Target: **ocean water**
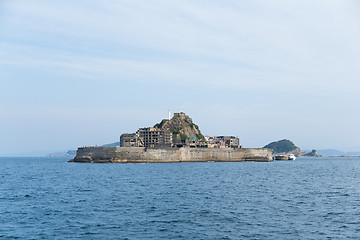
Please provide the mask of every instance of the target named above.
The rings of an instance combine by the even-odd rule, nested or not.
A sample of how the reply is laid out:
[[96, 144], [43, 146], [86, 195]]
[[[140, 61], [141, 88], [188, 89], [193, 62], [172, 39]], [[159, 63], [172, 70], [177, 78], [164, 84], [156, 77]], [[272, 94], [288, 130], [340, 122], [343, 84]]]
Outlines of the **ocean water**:
[[145, 164], [109, 164], [67, 163], [65, 158], [0, 158], [0, 239], [360, 239], [360, 158], [299, 158], [295, 161], [279, 161], [267, 163], [248, 162], [244, 163], [167, 163]]

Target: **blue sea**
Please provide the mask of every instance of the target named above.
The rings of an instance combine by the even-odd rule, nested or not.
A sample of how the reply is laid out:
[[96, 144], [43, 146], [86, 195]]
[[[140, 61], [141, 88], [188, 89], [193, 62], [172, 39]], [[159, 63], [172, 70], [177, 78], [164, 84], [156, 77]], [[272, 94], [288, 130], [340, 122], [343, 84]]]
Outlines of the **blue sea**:
[[0, 239], [360, 239], [360, 158], [299, 158], [295, 161], [219, 163], [214, 162], [202, 163], [107, 164], [68, 163], [66, 158], [0, 158]]

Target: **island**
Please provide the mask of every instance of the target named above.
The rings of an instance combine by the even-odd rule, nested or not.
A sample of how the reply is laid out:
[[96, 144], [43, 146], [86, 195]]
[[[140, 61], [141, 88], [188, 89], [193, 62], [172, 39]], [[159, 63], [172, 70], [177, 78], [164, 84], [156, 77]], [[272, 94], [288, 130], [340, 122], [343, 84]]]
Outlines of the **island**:
[[282, 160], [281, 158], [287, 159], [289, 155], [293, 155], [297, 157], [327, 157], [325, 156], [317, 153], [317, 151], [313, 149], [312, 151], [308, 152], [304, 152], [291, 141], [286, 139], [282, 139], [284, 140], [275, 141], [270, 143], [263, 147], [266, 148], [272, 149], [274, 156], [274, 157], [279, 158]]
[[75, 158], [68, 162], [104, 163], [150, 163], [173, 162], [241, 162], [247, 161], [266, 162], [273, 161], [272, 154], [272, 150], [267, 148], [243, 148], [239, 143], [239, 138], [234, 136], [204, 136], [197, 125], [193, 122], [191, 118], [182, 112], [175, 113], [171, 120], [169, 112], [169, 119], [165, 119], [151, 127], [140, 128], [136, 133], [123, 133], [120, 137], [120, 147], [109, 147], [87, 146], [78, 148]]

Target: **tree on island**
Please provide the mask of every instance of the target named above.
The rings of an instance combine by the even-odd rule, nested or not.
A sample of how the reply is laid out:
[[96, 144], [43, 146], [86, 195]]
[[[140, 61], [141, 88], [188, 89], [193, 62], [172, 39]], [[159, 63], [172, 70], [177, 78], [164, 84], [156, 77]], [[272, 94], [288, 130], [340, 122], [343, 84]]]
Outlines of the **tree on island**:
[[289, 140], [285, 139], [275, 142], [273, 142], [263, 147], [265, 148], [272, 149], [274, 153], [287, 153], [295, 150], [299, 148], [294, 144], [294, 143]]

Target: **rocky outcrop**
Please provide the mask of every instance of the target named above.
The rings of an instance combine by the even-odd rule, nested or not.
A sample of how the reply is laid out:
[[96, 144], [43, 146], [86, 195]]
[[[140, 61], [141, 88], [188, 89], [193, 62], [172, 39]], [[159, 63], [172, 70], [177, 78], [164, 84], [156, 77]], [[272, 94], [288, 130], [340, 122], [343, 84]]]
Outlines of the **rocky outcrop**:
[[278, 152], [274, 153], [273, 151], [274, 155], [280, 155], [289, 156], [287, 155], [292, 154], [296, 156], [297, 157], [299, 157], [303, 155], [304, 154], [301, 150], [301, 149], [297, 147], [296, 149], [291, 151], [285, 152]]
[[161, 122], [155, 125], [154, 127], [163, 130], [169, 131], [176, 135], [178, 137], [182, 139], [186, 139], [191, 138], [193, 139], [204, 140], [204, 137], [201, 132], [198, 126], [199, 125], [194, 124], [191, 118], [184, 113], [182, 112], [180, 113], [175, 113], [173, 118], [171, 120], [167, 120], [165, 119]]
[[301, 156], [302, 154], [302, 152], [300, 148], [298, 146], [296, 149], [289, 152], [287, 153], [290, 154], [294, 154], [296, 156]]
[[300, 156], [309, 157], [325, 157], [323, 155], [319, 155], [316, 150], [312, 150], [312, 151], [308, 153], [304, 153]]

